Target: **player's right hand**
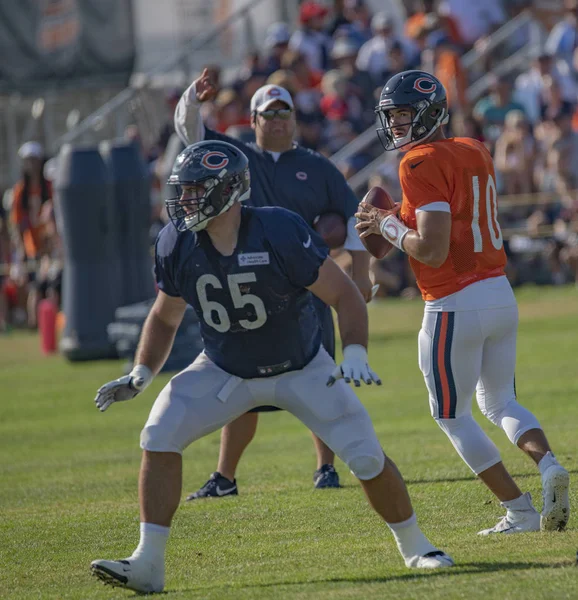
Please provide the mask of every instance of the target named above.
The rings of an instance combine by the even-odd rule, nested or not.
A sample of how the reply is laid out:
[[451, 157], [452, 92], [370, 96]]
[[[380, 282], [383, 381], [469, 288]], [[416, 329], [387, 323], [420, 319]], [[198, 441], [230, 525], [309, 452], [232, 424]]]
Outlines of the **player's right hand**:
[[378, 375], [369, 367], [366, 348], [362, 345], [354, 344], [346, 346], [343, 350], [343, 359], [342, 364], [338, 365], [327, 381], [327, 387], [331, 387], [338, 379], [343, 378], [347, 384], [353, 381], [355, 387], [359, 387], [361, 380], [370, 385], [374, 382], [380, 386], [382, 382]]
[[113, 402], [125, 401], [133, 398], [141, 392], [149, 385], [153, 378], [152, 371], [143, 365], [137, 365], [130, 374], [113, 381], [107, 383], [99, 388], [94, 400], [98, 409], [103, 413]]
[[196, 94], [196, 98], [198, 102], [204, 102], [212, 100], [216, 97], [218, 91], [207, 68], [205, 68], [199, 78], [197, 78], [194, 82]]

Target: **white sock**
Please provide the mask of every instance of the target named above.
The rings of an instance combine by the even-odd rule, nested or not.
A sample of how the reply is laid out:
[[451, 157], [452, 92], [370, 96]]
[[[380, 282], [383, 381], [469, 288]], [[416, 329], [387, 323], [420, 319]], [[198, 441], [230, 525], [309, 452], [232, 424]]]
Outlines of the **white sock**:
[[549, 450], [543, 457], [538, 464], [538, 467], [541, 474], [543, 476], [545, 472], [550, 466], [559, 464], [557, 460], [553, 454]]
[[525, 493], [517, 498], [512, 500], [500, 503], [508, 510], [513, 511], [520, 511], [535, 510], [532, 504], [531, 499], [528, 493]]
[[170, 531], [170, 527], [166, 527], [155, 524], [140, 522], [140, 541], [138, 546], [130, 558], [143, 558], [151, 562], [164, 564], [164, 557], [166, 545]]
[[417, 519], [415, 513], [406, 521], [395, 523], [386, 523], [392, 532], [397, 544], [399, 550], [401, 554], [406, 561], [415, 556], [423, 556], [428, 553], [437, 550], [427, 539], [417, 524]]

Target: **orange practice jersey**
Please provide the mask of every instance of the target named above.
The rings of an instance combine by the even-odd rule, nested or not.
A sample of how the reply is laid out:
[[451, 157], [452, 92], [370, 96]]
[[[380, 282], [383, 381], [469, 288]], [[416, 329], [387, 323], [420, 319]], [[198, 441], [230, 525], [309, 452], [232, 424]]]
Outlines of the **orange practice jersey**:
[[410, 229], [417, 229], [416, 210], [436, 202], [449, 202], [452, 222], [449, 256], [440, 268], [433, 268], [410, 257], [410, 262], [424, 300], [433, 300], [453, 294], [474, 282], [504, 274], [506, 261], [501, 232], [497, 218], [497, 197], [494, 168], [491, 156], [483, 144], [471, 138], [453, 138], [420, 145], [407, 152], [400, 164], [400, 177], [403, 195], [400, 217]]

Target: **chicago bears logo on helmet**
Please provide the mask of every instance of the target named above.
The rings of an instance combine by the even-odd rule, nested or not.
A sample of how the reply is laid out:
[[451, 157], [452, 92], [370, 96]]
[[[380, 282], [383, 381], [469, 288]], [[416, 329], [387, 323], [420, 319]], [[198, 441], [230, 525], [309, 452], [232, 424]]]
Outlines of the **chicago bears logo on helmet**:
[[418, 77], [413, 84], [413, 88], [422, 93], [427, 94], [434, 92], [437, 88], [436, 82], [429, 78], [425, 77]]
[[229, 163], [229, 159], [226, 154], [218, 151], [208, 151], [202, 158], [200, 162], [202, 166], [208, 169], [214, 170], [218, 170], [223, 168]]

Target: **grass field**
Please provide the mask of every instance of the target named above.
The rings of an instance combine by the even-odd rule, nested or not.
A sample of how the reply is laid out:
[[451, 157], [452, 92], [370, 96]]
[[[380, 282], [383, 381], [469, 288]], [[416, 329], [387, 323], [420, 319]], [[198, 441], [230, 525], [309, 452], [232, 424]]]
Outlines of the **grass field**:
[[[478, 538], [477, 530], [494, 525], [504, 512], [486, 489], [474, 479], [430, 417], [424, 385], [417, 366], [417, 333], [421, 322], [422, 302], [375, 302], [370, 309], [372, 332], [370, 356], [385, 385], [362, 389], [361, 396], [371, 414], [386, 452], [396, 461], [408, 483], [421, 526], [433, 541], [452, 554], [459, 567], [429, 574], [405, 569], [387, 529], [368, 507], [354, 478], [337, 462], [344, 489], [313, 491], [314, 454], [308, 431], [287, 413], [266, 414], [238, 472], [239, 497], [180, 505], [167, 551], [167, 597], [174, 599], [332, 598], [535, 599], [578, 598], [578, 568], [574, 565], [578, 542], [578, 511], [573, 512], [567, 532]], [[143, 396], [99, 414], [92, 402], [97, 387], [121, 373], [120, 361], [70, 364], [59, 357], [41, 357], [36, 336], [21, 333], [0, 338], [0, 597], [24, 600], [39, 598], [103, 599], [133, 597], [134, 593], [105, 587], [90, 576], [89, 563], [94, 558], [121, 558], [130, 554], [138, 540], [137, 474], [140, 455], [138, 437], [154, 398], [169, 376], [160, 376]], [[539, 417], [561, 462], [578, 478], [578, 290], [526, 288], [519, 293], [521, 317], [517, 374], [518, 399]], [[217, 432], [190, 447], [185, 454], [183, 496], [204, 482], [215, 466], [219, 440]], [[533, 463], [510, 444], [502, 432], [485, 422], [483, 426], [500, 447], [505, 462], [524, 490], [530, 491], [541, 509], [540, 480]], [[578, 502], [578, 486], [570, 493], [575, 507]]]

